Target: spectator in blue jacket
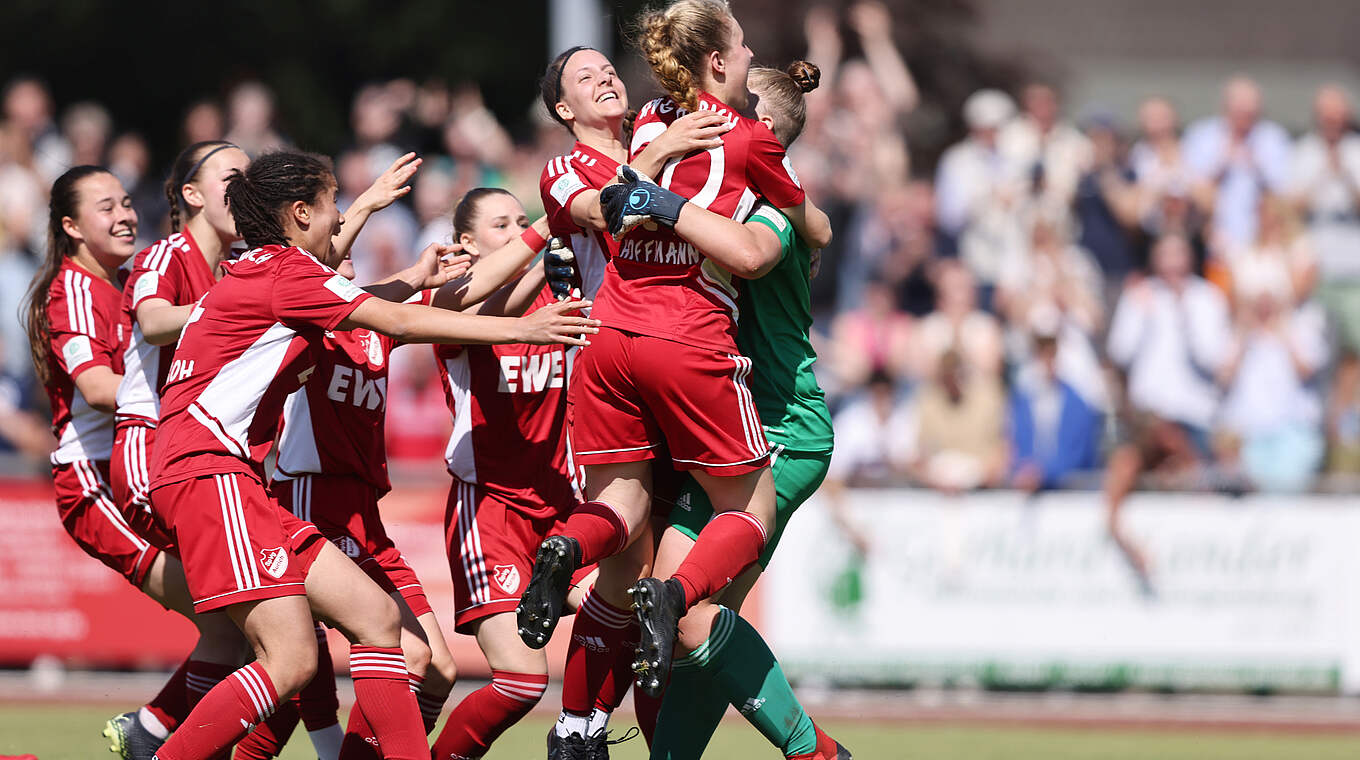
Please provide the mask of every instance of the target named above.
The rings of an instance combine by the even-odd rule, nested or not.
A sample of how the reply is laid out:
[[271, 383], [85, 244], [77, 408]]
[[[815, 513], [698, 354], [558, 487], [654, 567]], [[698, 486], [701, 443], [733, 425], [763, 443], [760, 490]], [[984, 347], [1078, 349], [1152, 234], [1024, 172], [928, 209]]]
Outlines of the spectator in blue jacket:
[[1011, 485], [1028, 492], [1061, 487], [1073, 474], [1099, 467], [1102, 415], [1087, 403], [1072, 387], [1057, 376], [1057, 325], [1034, 327], [1034, 359], [1040, 371], [1025, 373], [1012, 390], [1009, 402], [1009, 432], [1012, 458]]

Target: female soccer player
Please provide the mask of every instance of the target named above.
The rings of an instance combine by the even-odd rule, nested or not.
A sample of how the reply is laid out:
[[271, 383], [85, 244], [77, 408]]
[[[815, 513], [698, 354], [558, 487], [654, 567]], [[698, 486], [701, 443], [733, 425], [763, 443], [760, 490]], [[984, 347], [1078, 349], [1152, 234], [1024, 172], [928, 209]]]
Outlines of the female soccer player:
[[[810, 297], [811, 252], [781, 213], [761, 203], [747, 223], [764, 249], [775, 252], [779, 263], [765, 276], [739, 284], [738, 346], [758, 367], [750, 387], [768, 439], [776, 447], [771, 464], [776, 494], [776, 525], [758, 560], [717, 596], [723, 605], [714, 620], [706, 616], [709, 628], [691, 626], [689, 616], [681, 622], [681, 646], [688, 654], [676, 662], [653, 733], [644, 726], [644, 732], [652, 736], [652, 757], [673, 760], [701, 757], [729, 702], [788, 757], [850, 758], [840, 745], [817, 746], [827, 738], [816, 729], [792, 691], [770, 649], [737, 611], [773, 552], [792, 513], [817, 490], [829, 467], [833, 436], [829, 410], [811, 367], [817, 358], [809, 338], [811, 326]], [[800, 60], [785, 70], [754, 68], [747, 77], [757, 116], [787, 148], [801, 132], [807, 115], [803, 95], [816, 87], [821, 74], [815, 65]], [[683, 485], [670, 516], [671, 526], [663, 535], [656, 561], [657, 573], [669, 573], [679, 565], [714, 512], [705, 493], [691, 480]], [[702, 642], [688, 647], [686, 639]]]
[[[594, 49], [578, 47], [565, 50], [550, 63], [540, 83], [541, 97], [546, 111], [577, 138], [571, 153], [549, 161], [541, 177], [540, 190], [553, 235], [568, 240], [581, 273], [586, 297], [592, 297], [603, 279], [606, 261], [618, 252], [618, 242], [608, 234], [599, 201], [600, 189], [615, 179], [617, 168], [628, 156], [624, 127], [628, 109], [627, 92], [608, 58]], [[563, 687], [563, 713], [554, 731], [557, 738], [575, 743], [600, 740], [609, 715], [627, 690], [634, 627], [627, 611], [628, 588], [651, 563], [652, 540], [634, 540], [625, 553], [612, 556], [602, 551], [600, 575], [573, 623]], [[632, 165], [648, 176], [658, 176], [667, 162], [695, 151], [720, 147], [720, 136], [730, 128], [729, 120], [716, 113], [699, 111], [677, 119], [633, 158]], [[686, 232], [742, 263], [753, 245], [748, 232], [732, 221], [693, 206], [681, 224]], [[526, 610], [520, 614], [520, 634], [531, 648], [545, 645], [558, 616], [572, 575], [592, 563], [583, 561], [553, 577], [560, 595], [541, 608], [543, 594], [531, 595]]]
[[[385, 442], [385, 410], [389, 355], [399, 342], [370, 329], [326, 332], [314, 380], [288, 398], [272, 491], [283, 507], [314, 524], [399, 602], [403, 619], [403, 646], [409, 670], [420, 679], [416, 694], [427, 734], [433, 729], [457, 674], [443, 634], [417, 577], [384, 531], [377, 501], [390, 490]], [[425, 290], [410, 300], [456, 311], [481, 300], [526, 268], [538, 251], [548, 224], [543, 220], [521, 240], [519, 219], [497, 217], [493, 222], [499, 230], [513, 227], [514, 235], [502, 235], [481, 267], [435, 291]], [[324, 677], [302, 692], [302, 717], [312, 735], [336, 723], [335, 681], [325, 673], [329, 655], [321, 652], [318, 661]], [[363, 737], [367, 729], [355, 720], [357, 712], [351, 714], [350, 736]], [[458, 247], [430, 246], [425, 253], [430, 256], [455, 251]], [[339, 271], [352, 278], [353, 268], [347, 261]]]
[[282, 510], [263, 487], [263, 462], [274, 439], [284, 399], [315, 371], [315, 353], [326, 330], [366, 328], [409, 342], [565, 342], [584, 345], [596, 322], [565, 313], [588, 302], [563, 302], [521, 319], [503, 319], [455, 313], [371, 297], [376, 293], [397, 301], [448, 277], [418, 271], [362, 291], [332, 269], [342, 261], [332, 239], [345, 222], [335, 206], [336, 181], [325, 159], [303, 153], [277, 152], [258, 158], [228, 181], [226, 197], [238, 230], [252, 250], [240, 258], [194, 308], [185, 327], [164, 390], [150, 486], [151, 507], [158, 522], [173, 531], [197, 612], [225, 609], [256, 649], [257, 660], [213, 687], [157, 754], [160, 760], [207, 757], [236, 740], [313, 677], [318, 656], [312, 614], [345, 633], [351, 641], [351, 669], [358, 706], [375, 732], [383, 757], [405, 760], [428, 757], [425, 736], [400, 647], [399, 610], [391, 598], [310, 525]]
[[[434, 758], [482, 758], [496, 738], [531, 710], [547, 687], [546, 654], [526, 646], [517, 636], [514, 615], [523, 581], [530, 576], [535, 549], [547, 534], [577, 503], [568, 465], [565, 424], [567, 354], [562, 346], [512, 345], [442, 345], [434, 348], [455, 426], [444, 457], [453, 480], [445, 516], [446, 546], [454, 583], [456, 631], [475, 636], [492, 670], [492, 683], [468, 695], [451, 714], [433, 747]], [[511, 193], [497, 188], [476, 188], [465, 195], [454, 210], [454, 240], [477, 261], [483, 253], [514, 245], [536, 250], [543, 246], [546, 218], [533, 229], [521, 204]], [[516, 315], [554, 303], [542, 267], [536, 267], [475, 308], [476, 313]]]
[[[115, 504], [132, 528], [160, 550], [175, 553], [172, 541], [152, 521], [145, 491], [149, 473], [147, 453], [154, 439], [160, 388], [173, 354], [173, 344], [192, 304], [216, 281], [216, 269], [237, 237], [222, 194], [227, 174], [249, 163], [244, 152], [227, 142], [217, 141], [192, 144], [177, 157], [165, 187], [171, 210], [172, 235], [137, 253], [121, 297], [121, 358], [125, 369], [117, 389], [111, 484]], [[240, 666], [244, 640], [223, 615], [204, 616], [206, 624], [220, 628], [224, 645], [213, 651], [213, 639], [201, 640], [171, 682], [182, 678], [183, 712], [174, 715], [157, 708], [159, 697], [136, 713], [112, 718], [104, 730], [124, 756], [147, 757], [168, 735], [205, 691]]]
[[[165, 186], [173, 234], [137, 254], [123, 294], [125, 372], [117, 391], [117, 429], [113, 452], [112, 488], [116, 504], [133, 528], [160, 549], [176, 553], [170, 540], [151, 518], [146, 492], [149, 476], [149, 452], [154, 444], [161, 394], [177, 340], [195, 302], [217, 281], [220, 265], [239, 238], [225, 200], [225, 186], [232, 173], [246, 168], [250, 160], [241, 148], [224, 141], [206, 141], [189, 146], [176, 158]], [[369, 215], [408, 193], [407, 181], [420, 163], [412, 153], [398, 159], [351, 205], [351, 220], [336, 243], [345, 251]], [[187, 689], [187, 710], [211, 687], [242, 664], [237, 650], [245, 645], [238, 630], [220, 615], [211, 618], [238, 645], [215, 654], [198, 651], [183, 666]], [[138, 725], [130, 725], [125, 715], [113, 720], [105, 731], [118, 737], [118, 743], [147, 744], [139, 729], [146, 729], [160, 742], [178, 722], [175, 716], [162, 717], [144, 707]], [[241, 754], [250, 757], [274, 756], [279, 748], [269, 738], [276, 723], [291, 726], [282, 714], [251, 735]]]
[[573, 444], [586, 473], [589, 502], [572, 514], [562, 536], [548, 538], [538, 554], [534, 577], [525, 592], [521, 625], [527, 630], [550, 629], [567, 574], [578, 565], [620, 550], [646, 518], [650, 504], [651, 461], [664, 443], [676, 468], [691, 471], [719, 513], [703, 530], [695, 546], [670, 581], [640, 580], [633, 594], [639, 613], [642, 688], [659, 696], [668, 674], [678, 620], [690, 606], [711, 595], [756, 560], [774, 523], [774, 488], [768, 465], [769, 450], [744, 382], [751, 362], [737, 352], [735, 340], [736, 303], [730, 273], [753, 277], [773, 263], [742, 247], [735, 259], [687, 226], [704, 209], [729, 218], [745, 214], [758, 194], [785, 211], [803, 237], [819, 248], [830, 240], [826, 216], [807, 203], [779, 143], [764, 125], [736, 113], [747, 104], [746, 76], [751, 54], [725, 3], [714, 0], [685, 0], [642, 17], [640, 43], [655, 75], [672, 97], [654, 100], [641, 110], [633, 136], [633, 152], [638, 155], [684, 109], [718, 112], [733, 125], [719, 146], [667, 165], [660, 183], [692, 200], [652, 215], [666, 225], [630, 232], [611, 261], [596, 304], [608, 326], [581, 357], [578, 381], [572, 385]]
[[[115, 396], [123, 368], [117, 348], [120, 342], [121, 265], [134, 253], [137, 218], [129, 196], [114, 175], [100, 167], [78, 166], [61, 175], [53, 184], [50, 203], [48, 257], [30, 287], [27, 320], [35, 371], [48, 393], [53, 413], [53, 430], [60, 443], [51, 458], [58, 512], [67, 531], [86, 553], [108, 565], [157, 602], [188, 617], [201, 631], [190, 660], [207, 667], [240, 660], [239, 636], [221, 616], [194, 617], [180, 565], [130, 525], [116, 506], [109, 483], [114, 434]], [[187, 711], [187, 663], [175, 673], [160, 694], [143, 708], [111, 720], [104, 733], [113, 741], [112, 749], [126, 757], [148, 757]]]

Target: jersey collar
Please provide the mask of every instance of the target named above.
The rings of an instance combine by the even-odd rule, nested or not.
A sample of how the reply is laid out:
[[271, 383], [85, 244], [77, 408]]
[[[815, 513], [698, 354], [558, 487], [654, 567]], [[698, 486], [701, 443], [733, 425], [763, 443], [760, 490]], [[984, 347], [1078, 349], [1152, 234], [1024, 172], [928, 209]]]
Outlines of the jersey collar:
[[579, 151], [585, 155], [596, 159], [611, 170], [615, 169], [619, 166], [618, 162], [583, 142], [577, 141], [572, 150]]

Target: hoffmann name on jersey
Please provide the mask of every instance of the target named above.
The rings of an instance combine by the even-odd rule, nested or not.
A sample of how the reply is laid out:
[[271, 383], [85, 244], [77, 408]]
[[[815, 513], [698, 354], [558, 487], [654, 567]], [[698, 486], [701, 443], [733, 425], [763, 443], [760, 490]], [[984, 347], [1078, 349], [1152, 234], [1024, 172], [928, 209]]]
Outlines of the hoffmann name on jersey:
[[[592, 315], [612, 327], [728, 353], [736, 353], [737, 291], [728, 273], [667, 227], [643, 225], [630, 232], [613, 258]], [[743, 220], [760, 196], [781, 209], [801, 205], [805, 196], [782, 145], [762, 122], [742, 116], [707, 93], [699, 93], [699, 108], [721, 114], [732, 125], [719, 146], [667, 161], [656, 182], [688, 198], [695, 205], [729, 218]], [[688, 112], [667, 97], [648, 102], [638, 113], [629, 155], [636, 157], [675, 120]]]

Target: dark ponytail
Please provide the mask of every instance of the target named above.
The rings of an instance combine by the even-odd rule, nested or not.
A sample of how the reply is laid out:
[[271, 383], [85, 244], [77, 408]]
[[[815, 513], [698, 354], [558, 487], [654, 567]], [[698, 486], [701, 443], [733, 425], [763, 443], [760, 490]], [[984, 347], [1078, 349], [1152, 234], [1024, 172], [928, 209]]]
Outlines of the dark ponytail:
[[277, 151], [265, 154], [252, 161], [245, 172], [233, 171], [226, 188], [226, 199], [239, 234], [250, 247], [255, 248], [267, 245], [288, 245], [284, 222], [288, 206], [297, 201], [314, 203], [321, 194], [336, 185], [329, 159], [315, 154], [290, 151]]
[[169, 217], [172, 231], [178, 232], [181, 228], [185, 209], [182, 191], [184, 184], [193, 182], [202, 166], [209, 156], [223, 149], [237, 147], [233, 144], [223, 140], [212, 140], [195, 143], [184, 149], [175, 159], [163, 190], [169, 204]]
[[479, 187], [471, 190], [466, 193], [456, 206], [453, 215], [454, 243], [463, 233], [470, 233], [475, 225], [478, 216], [480, 203], [483, 199], [496, 194], [502, 194], [513, 197], [512, 193], [502, 188], [486, 187]]
[[566, 64], [575, 53], [586, 50], [595, 50], [587, 46], [575, 46], [564, 51], [554, 58], [545, 71], [539, 82], [541, 100], [549, 116], [560, 124], [570, 128], [557, 112], [556, 104], [561, 101], [563, 92], [563, 72]]
[[79, 199], [78, 186], [83, 179], [99, 174], [109, 174], [108, 170], [100, 166], [82, 165], [69, 169], [54, 181], [50, 194], [47, 255], [31, 283], [26, 298], [26, 320], [31, 355], [37, 378], [45, 385], [50, 379], [50, 328], [48, 311], [51, 287], [65, 260], [75, 254], [78, 244], [63, 229], [63, 219], [75, 216]]

